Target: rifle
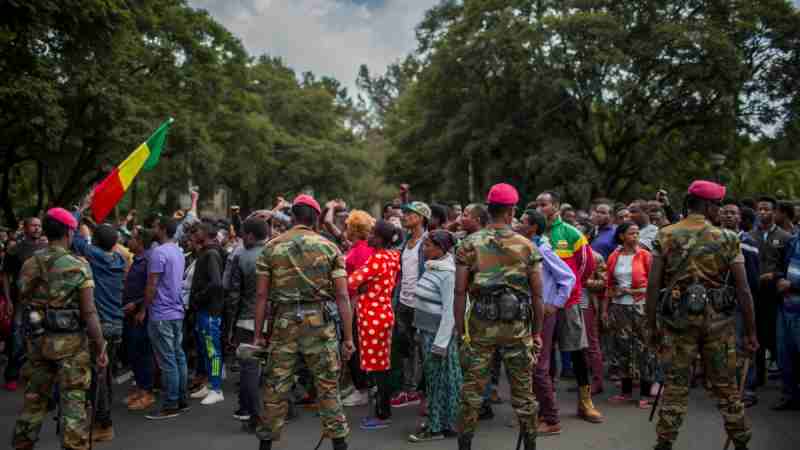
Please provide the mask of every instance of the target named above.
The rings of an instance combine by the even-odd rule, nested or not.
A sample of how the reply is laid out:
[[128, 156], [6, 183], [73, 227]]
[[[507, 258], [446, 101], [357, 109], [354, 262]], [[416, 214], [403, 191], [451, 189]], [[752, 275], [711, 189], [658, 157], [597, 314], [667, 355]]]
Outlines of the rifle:
[[664, 385], [663, 386], [663, 382], [659, 387], [656, 397], [653, 403], [649, 417], [649, 421], [652, 422], [659, 402], [662, 394]]
[[[740, 399], [743, 394], [744, 389], [746, 384], [747, 374], [749, 370], [750, 362], [750, 358], [747, 358], [745, 362], [740, 382], [739, 391]], [[728, 436], [724, 446], [724, 450], [728, 450], [732, 441], [731, 440], [730, 436]]]

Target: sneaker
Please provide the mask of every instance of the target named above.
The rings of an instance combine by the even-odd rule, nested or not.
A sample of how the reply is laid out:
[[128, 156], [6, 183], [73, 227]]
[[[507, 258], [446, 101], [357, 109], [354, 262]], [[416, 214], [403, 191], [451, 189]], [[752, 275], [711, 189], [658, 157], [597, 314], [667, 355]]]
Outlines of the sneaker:
[[213, 391], [209, 391], [208, 395], [201, 401], [201, 405], [213, 405], [217, 403], [224, 401], [224, 396], [222, 391], [215, 391], [211, 390]]
[[422, 402], [422, 396], [417, 392], [412, 392], [414, 391], [407, 393], [407, 405], [409, 406], [413, 406], [420, 405]]
[[16, 381], [9, 381], [3, 386], [5, 390], [10, 391], [8, 392], [13, 392], [17, 391], [18, 387], [18, 382]]
[[366, 406], [369, 402], [369, 398], [367, 394], [364, 394], [357, 390], [354, 391], [354, 392], [345, 398], [342, 402], [344, 407], [355, 407]]
[[412, 443], [418, 443], [435, 441], [444, 440], [445, 438], [444, 434], [440, 432], [436, 433], [433, 433], [427, 430], [425, 430], [420, 432], [409, 435], [408, 441]]
[[247, 412], [240, 408], [239, 410], [238, 410], [233, 413], [233, 417], [235, 420], [242, 421], [248, 421], [251, 419], [251, 415], [247, 413]]
[[391, 419], [384, 420], [374, 417], [369, 417], [365, 418], [362, 418], [360, 426], [361, 430], [375, 430], [388, 428], [391, 424]]
[[480, 421], [491, 420], [494, 418], [494, 414], [492, 409], [490, 405], [488, 403], [484, 403], [481, 407], [479, 411], [479, 419]]
[[193, 399], [203, 399], [208, 396], [209, 392], [210, 392], [207, 386], [202, 386], [201, 388], [191, 393], [190, 396]]
[[408, 395], [404, 392], [400, 392], [391, 399], [390, 402], [391, 407], [396, 408], [401, 408], [409, 406], [408, 401]]
[[184, 413], [180, 408], [161, 408], [161, 409], [153, 413], [146, 415], [145, 418], [149, 420], [163, 420], [177, 417]]

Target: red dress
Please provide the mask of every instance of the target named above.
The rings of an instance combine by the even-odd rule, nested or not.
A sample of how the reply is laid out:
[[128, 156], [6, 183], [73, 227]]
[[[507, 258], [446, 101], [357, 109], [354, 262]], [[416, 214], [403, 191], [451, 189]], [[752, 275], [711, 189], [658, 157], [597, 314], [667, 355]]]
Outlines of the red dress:
[[362, 268], [352, 273], [348, 279], [349, 290], [353, 292], [358, 291], [360, 286], [366, 285], [366, 290], [357, 297], [358, 334], [361, 360], [360, 365], [363, 370], [369, 372], [390, 370], [391, 331], [394, 324], [394, 316], [391, 303], [392, 299], [392, 293], [396, 283], [397, 274], [400, 268], [400, 252], [395, 250], [376, 249], [375, 253], [369, 258]]

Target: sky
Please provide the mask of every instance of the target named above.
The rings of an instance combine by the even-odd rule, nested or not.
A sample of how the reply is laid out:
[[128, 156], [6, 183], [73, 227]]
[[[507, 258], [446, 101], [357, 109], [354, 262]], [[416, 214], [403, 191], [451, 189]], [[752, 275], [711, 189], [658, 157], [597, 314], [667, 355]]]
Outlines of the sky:
[[439, 0], [189, 0], [190, 6], [208, 10], [212, 16], [240, 39], [251, 55], [267, 54], [280, 57], [297, 72], [311, 71], [320, 76], [333, 76], [354, 94], [355, 80], [360, 64], [366, 64], [372, 73], [383, 73], [388, 65], [401, 59], [416, 47], [414, 30], [428, 9], [437, 4]]

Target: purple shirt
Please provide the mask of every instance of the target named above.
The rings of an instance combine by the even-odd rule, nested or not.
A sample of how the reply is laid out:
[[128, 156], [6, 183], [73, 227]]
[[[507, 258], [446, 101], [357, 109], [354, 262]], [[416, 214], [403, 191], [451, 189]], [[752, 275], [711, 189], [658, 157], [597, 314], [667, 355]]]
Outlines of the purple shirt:
[[592, 249], [601, 255], [602, 255], [604, 260], [607, 260], [610, 255], [618, 246], [614, 239], [614, 237], [616, 230], [616, 226], [612, 225], [608, 225], [603, 228], [598, 228], [596, 236], [592, 239], [591, 244]]
[[542, 284], [542, 291], [544, 304], [563, 308], [570, 296], [572, 290], [576, 282], [576, 277], [571, 269], [559, 256], [554, 253], [549, 244], [545, 243], [537, 244], [538, 248], [543, 257], [543, 266], [541, 274]]
[[149, 273], [156, 273], [160, 274], [155, 297], [150, 307], [149, 316], [151, 320], [179, 320], [184, 318], [184, 308], [181, 296], [181, 290], [185, 265], [185, 258], [181, 249], [175, 243], [171, 242], [159, 246], [153, 249], [148, 257], [148, 265]]

